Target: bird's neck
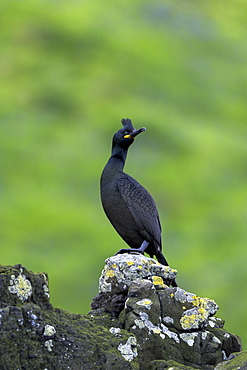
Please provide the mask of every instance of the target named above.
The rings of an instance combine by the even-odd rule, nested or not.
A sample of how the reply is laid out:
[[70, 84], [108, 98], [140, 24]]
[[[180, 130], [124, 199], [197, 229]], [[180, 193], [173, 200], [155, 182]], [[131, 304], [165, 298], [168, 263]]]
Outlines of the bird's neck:
[[108, 167], [109, 167], [115, 171], [122, 171], [124, 167], [127, 155], [127, 153], [128, 149], [124, 149], [118, 146], [114, 146], [112, 149], [112, 153], [110, 158], [108, 162]]

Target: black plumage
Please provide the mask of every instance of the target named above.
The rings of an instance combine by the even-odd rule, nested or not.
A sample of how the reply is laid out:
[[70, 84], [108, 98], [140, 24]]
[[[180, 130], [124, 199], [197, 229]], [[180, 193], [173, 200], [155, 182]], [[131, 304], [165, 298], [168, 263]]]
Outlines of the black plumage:
[[127, 174], [123, 172], [128, 149], [130, 145], [134, 142], [134, 138], [146, 129], [135, 130], [130, 119], [122, 119], [123, 128], [114, 135], [112, 143], [112, 153], [102, 173], [100, 182], [101, 192], [101, 199], [104, 211], [115, 229], [131, 249], [122, 249], [117, 253], [129, 252], [134, 251], [144, 253], [144, 251], [150, 255], [150, 257], [156, 256], [157, 260], [162, 264], [168, 266], [168, 263], [162, 253], [161, 228], [159, 217], [155, 202], [149, 192], [133, 178]]

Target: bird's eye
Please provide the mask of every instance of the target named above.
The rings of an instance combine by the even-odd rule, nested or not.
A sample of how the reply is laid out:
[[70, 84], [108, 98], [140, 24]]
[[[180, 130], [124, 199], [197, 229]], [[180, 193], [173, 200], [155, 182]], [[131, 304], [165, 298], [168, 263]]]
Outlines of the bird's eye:
[[126, 135], [130, 133], [127, 131], [124, 132], [125, 136]]

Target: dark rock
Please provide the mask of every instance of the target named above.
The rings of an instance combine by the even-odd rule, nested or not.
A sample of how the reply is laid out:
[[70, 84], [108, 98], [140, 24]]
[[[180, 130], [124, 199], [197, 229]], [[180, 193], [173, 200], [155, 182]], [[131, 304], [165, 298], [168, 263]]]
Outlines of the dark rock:
[[190, 370], [193, 368], [177, 363], [176, 361], [170, 360], [166, 362], [167, 361], [161, 360], [154, 360], [156, 361], [152, 361], [149, 365], [148, 370], [169, 370]]
[[235, 369], [242, 370], [246, 370], [247, 368], [247, 351], [242, 351], [244, 352], [233, 353], [230, 357], [229, 355], [229, 360], [227, 360], [218, 364], [215, 368], [215, 370], [237, 370]]
[[46, 274], [28, 271], [20, 265], [0, 267], [0, 291], [1, 295], [0, 308], [0, 370], [34, 369], [132, 370], [155, 370], [170, 369], [177, 370], [196, 369], [221, 370], [244, 369], [247, 363], [247, 352], [239, 352], [241, 348], [240, 339], [235, 335], [224, 331], [224, 321], [213, 316], [219, 307], [213, 300], [202, 298], [178, 288], [169, 288], [169, 284], [175, 279], [176, 271], [161, 265], [154, 260], [140, 255], [123, 254], [108, 259], [100, 279], [99, 294], [93, 299], [91, 312], [87, 315], [72, 314], [60, 309], [54, 309], [49, 301], [48, 279]]
[[41, 308], [45, 309], [49, 309], [52, 307], [49, 301], [48, 276], [44, 273], [34, 273], [26, 270], [26, 268], [20, 265], [10, 266], [4, 266], [0, 265], [0, 308], [4, 308], [11, 305], [15, 306], [19, 306], [25, 303], [29, 303], [31, 302], [38, 305]]
[[91, 315], [86, 316], [73, 314], [59, 309], [54, 309], [49, 302], [47, 275], [34, 273], [21, 266], [10, 267], [0, 266], [1, 297], [0, 322], [0, 370], [9, 370], [24, 369], [28, 370], [53, 369], [92, 370], [99, 369], [116, 370], [120, 368], [130, 370], [139, 368], [136, 356], [136, 340], [134, 336], [122, 329], [117, 329], [118, 323], [110, 318], [95, 318]]

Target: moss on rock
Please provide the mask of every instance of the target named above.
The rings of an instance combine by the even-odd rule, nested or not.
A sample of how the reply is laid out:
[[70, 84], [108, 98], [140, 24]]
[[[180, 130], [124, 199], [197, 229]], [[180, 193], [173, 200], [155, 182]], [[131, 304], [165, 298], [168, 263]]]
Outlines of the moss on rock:
[[[179, 288], [169, 288], [165, 283], [174, 276], [174, 270], [167, 270], [152, 259], [136, 255], [123, 255], [108, 260], [100, 281], [100, 291], [98, 296], [94, 298], [92, 305], [94, 309], [86, 315], [74, 314], [57, 308], [53, 308], [49, 301], [48, 279], [46, 274], [29, 272], [21, 265], [0, 267], [0, 291], [1, 295], [0, 306], [0, 359], [1, 369], [8, 370], [24, 369], [29, 370], [51, 369], [116, 370], [154, 370], [171, 369], [175, 370], [198, 369], [213, 370], [217, 364], [217, 370], [243, 369], [246, 364], [246, 352], [231, 354], [241, 350], [240, 338], [223, 330], [224, 321], [213, 316], [218, 307], [214, 301], [196, 296]], [[185, 317], [184, 313], [196, 308], [195, 319], [192, 314], [189, 321], [194, 325], [181, 325], [181, 318]], [[104, 290], [106, 283], [111, 285], [111, 291]]]

